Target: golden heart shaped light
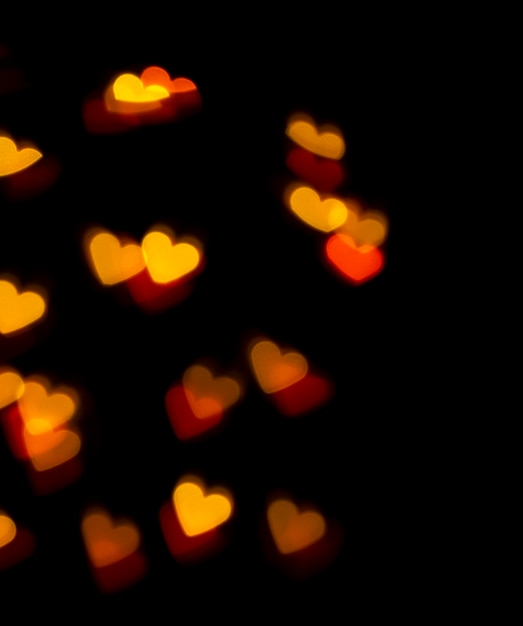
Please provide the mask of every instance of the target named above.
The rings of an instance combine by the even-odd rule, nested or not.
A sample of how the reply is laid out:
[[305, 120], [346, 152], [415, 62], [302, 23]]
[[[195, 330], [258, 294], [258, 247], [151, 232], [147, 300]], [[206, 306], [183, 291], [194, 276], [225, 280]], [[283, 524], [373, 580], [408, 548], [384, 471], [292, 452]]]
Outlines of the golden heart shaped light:
[[380, 245], [386, 238], [388, 230], [388, 219], [381, 211], [369, 211], [363, 212], [357, 202], [350, 201], [346, 201], [347, 210], [347, 218], [337, 229], [338, 233], [343, 233], [352, 238], [356, 246], [360, 246], [367, 245], [376, 247]]
[[226, 490], [219, 487], [206, 492], [202, 481], [195, 477], [189, 476], [181, 480], [173, 492], [173, 502], [181, 527], [187, 536], [192, 537], [209, 531], [222, 524], [230, 518], [233, 508], [233, 500], [231, 494]]
[[321, 129], [317, 128], [314, 122], [310, 117], [303, 114], [297, 114], [290, 119], [286, 129], [286, 133], [295, 143], [308, 150], [320, 156], [338, 160], [342, 157], [345, 152], [345, 144], [340, 131], [337, 127], [330, 125], [321, 126]]
[[156, 102], [170, 96], [169, 91], [164, 87], [156, 84], [145, 86], [139, 77], [130, 73], [126, 73], [117, 77], [113, 84], [113, 91], [115, 99], [123, 102], [140, 103]]
[[192, 243], [186, 242], [174, 243], [171, 237], [163, 231], [151, 231], [145, 235], [142, 241], [142, 249], [147, 269], [153, 281], [160, 284], [167, 284], [188, 274], [198, 267], [201, 258], [198, 248]]
[[52, 392], [48, 391], [49, 384], [48, 381], [42, 378], [28, 378], [25, 382], [24, 392], [18, 401], [19, 410], [26, 426], [33, 420], [40, 420], [49, 424], [51, 428], [56, 428], [70, 420], [77, 409], [78, 403], [78, 396], [74, 389], [66, 387], [62, 387]]
[[263, 391], [268, 394], [281, 390], [295, 383], [304, 378], [307, 373], [308, 367], [307, 360], [300, 353], [294, 352], [290, 352], [282, 353], [277, 345], [271, 341], [263, 340], [257, 340], [254, 344], [250, 351], [251, 362], [254, 373], [259, 384]]
[[38, 321], [46, 313], [46, 303], [44, 297], [40, 294], [33, 291], [27, 291], [19, 293], [15, 285], [8, 280], [0, 280], [0, 333], [7, 335], [22, 329]]
[[6, 514], [2, 511], [0, 511], [0, 549], [4, 546], [12, 542], [16, 535], [17, 531], [16, 526], [13, 520]]
[[121, 560], [138, 550], [140, 542], [140, 534], [136, 525], [126, 520], [120, 520], [117, 525], [108, 513], [101, 509], [93, 509], [84, 515], [81, 526], [83, 538], [89, 558], [95, 567], [104, 567]]
[[124, 244], [114, 235], [108, 232], [96, 231], [88, 234], [86, 238], [86, 249], [95, 272], [102, 284], [107, 285], [113, 285], [126, 280], [145, 268], [145, 262], [141, 246], [137, 243], [130, 243]]
[[267, 509], [267, 516], [270, 530], [278, 550], [283, 554], [289, 554], [308, 547], [323, 537], [326, 531], [326, 524], [322, 515], [316, 511], [310, 510], [300, 512], [292, 501], [285, 499], [279, 499], [272, 502]]
[[187, 369], [183, 376], [183, 383], [190, 407], [196, 417], [203, 419], [212, 415], [216, 414], [217, 411], [224, 411], [232, 405], [239, 399], [241, 391], [240, 385], [235, 379], [228, 377], [221, 377], [215, 378], [209, 369], [200, 365], [194, 365]]
[[24, 381], [17, 371], [10, 368], [0, 368], [0, 408], [8, 405], [18, 400], [22, 396], [24, 389]]
[[4, 136], [0, 136], [0, 176], [5, 176], [10, 175], [27, 168], [42, 157], [42, 153], [32, 147], [27, 147], [19, 150], [14, 142], [9, 138]]
[[292, 211], [304, 222], [320, 231], [329, 232], [341, 226], [347, 219], [348, 211], [344, 202], [334, 197], [327, 197], [322, 200], [319, 195], [313, 188], [302, 186], [293, 190], [289, 195], [289, 205]]

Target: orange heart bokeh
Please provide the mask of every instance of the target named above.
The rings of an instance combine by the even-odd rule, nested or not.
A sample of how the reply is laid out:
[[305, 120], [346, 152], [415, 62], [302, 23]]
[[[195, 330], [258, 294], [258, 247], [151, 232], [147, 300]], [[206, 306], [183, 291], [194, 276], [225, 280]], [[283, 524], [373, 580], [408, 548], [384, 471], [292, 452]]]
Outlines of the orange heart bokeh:
[[88, 233], [85, 238], [87, 256], [95, 273], [102, 284], [107, 285], [113, 285], [125, 281], [146, 268], [142, 250], [139, 244], [131, 241], [122, 241], [112, 233], [96, 230]]
[[186, 392], [190, 406], [195, 416], [200, 419], [205, 419], [212, 416], [216, 413], [223, 412], [239, 400], [241, 392], [241, 388], [238, 382], [234, 378], [228, 377], [214, 377], [211, 371], [206, 367], [199, 365], [193, 365], [184, 372], [183, 379], [183, 385]]
[[300, 353], [294, 352], [288, 352], [282, 353], [276, 344], [268, 340], [258, 339], [253, 342], [250, 351], [250, 358], [253, 371], [256, 378], [262, 390], [267, 394], [271, 394], [291, 385], [304, 378], [307, 373], [308, 367], [307, 360]]
[[314, 189], [304, 186], [292, 187], [287, 190], [288, 202], [291, 211], [307, 224], [318, 230], [325, 232], [329, 232], [338, 228], [346, 221], [348, 213], [345, 203], [337, 198], [331, 197], [321, 199], [319, 195]]
[[320, 156], [332, 159], [341, 159], [345, 152], [345, 144], [341, 132], [337, 127], [330, 125], [325, 125], [318, 129], [313, 119], [306, 115], [299, 113], [291, 118], [287, 124], [286, 133], [296, 144]]
[[182, 479], [174, 489], [172, 498], [175, 510], [182, 528], [188, 537], [193, 537], [209, 531], [219, 526], [228, 520], [232, 514], [233, 508], [233, 500], [231, 494], [225, 489], [220, 487], [206, 490], [202, 481], [196, 477], [187, 476]]
[[312, 510], [300, 511], [292, 501], [285, 499], [279, 499], [272, 501], [267, 510], [268, 524], [275, 543], [279, 551], [283, 554], [287, 554], [301, 550], [320, 540], [326, 532], [326, 525], [325, 520], [319, 512]]
[[46, 312], [46, 302], [43, 294], [32, 291], [19, 292], [15, 285], [10, 280], [0, 280], [0, 333], [7, 335], [22, 330], [40, 320]]
[[29, 167], [37, 161], [42, 158], [42, 153], [31, 147], [26, 147], [22, 149], [18, 149], [15, 143], [9, 138], [4, 136], [0, 136], [0, 176], [8, 176], [25, 169]]
[[104, 567], [121, 560], [138, 550], [140, 543], [140, 534], [135, 524], [121, 519], [117, 525], [108, 513], [102, 509], [92, 509], [84, 515], [81, 526], [83, 538], [88, 556], [95, 567]]
[[9, 368], [0, 368], [0, 409], [17, 401], [22, 395], [24, 391], [24, 380], [16, 370]]
[[384, 264], [384, 259], [383, 254], [380, 249], [373, 246], [366, 246], [356, 247], [352, 238], [347, 235], [341, 233], [332, 235], [327, 241], [325, 250], [327, 259], [340, 275], [354, 285], [358, 285], [367, 281], [374, 277], [381, 272]]

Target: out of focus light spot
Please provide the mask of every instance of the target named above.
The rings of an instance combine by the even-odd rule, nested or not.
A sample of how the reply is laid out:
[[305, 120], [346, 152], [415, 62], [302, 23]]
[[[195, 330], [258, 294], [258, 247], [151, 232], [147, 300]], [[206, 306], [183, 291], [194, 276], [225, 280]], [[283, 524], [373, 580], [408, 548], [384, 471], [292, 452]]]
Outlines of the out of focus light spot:
[[340, 130], [334, 126], [327, 125], [317, 128], [314, 122], [310, 117], [303, 114], [297, 114], [289, 120], [286, 130], [286, 134], [297, 144], [317, 155], [333, 159], [341, 159], [345, 151], [345, 144]]
[[22, 395], [24, 391], [24, 382], [21, 376], [15, 370], [8, 368], [0, 368], [0, 409], [18, 400]]
[[7, 176], [25, 169], [40, 159], [43, 155], [39, 151], [31, 147], [27, 147], [19, 150], [14, 142], [9, 138], [4, 136], [0, 136], [0, 176]]
[[186, 535], [190, 537], [195, 536], [213, 529], [222, 524], [229, 519], [232, 513], [233, 499], [229, 492], [219, 487], [205, 492], [203, 482], [195, 477], [189, 476], [182, 479], [173, 491], [173, 502], [180, 523]]
[[13, 283], [7, 280], [0, 280], [0, 333], [7, 335], [7, 334], [15, 332], [26, 327], [40, 319], [44, 314], [46, 310], [46, 304], [43, 295], [32, 291], [19, 292]]
[[196, 269], [200, 261], [200, 254], [198, 248], [192, 243], [185, 242], [173, 243], [171, 237], [164, 232], [156, 231], [152, 231], [145, 235], [142, 241], [142, 248], [148, 272], [155, 283], [166, 284], [178, 279]]
[[384, 263], [383, 255], [379, 248], [366, 245], [357, 248], [353, 239], [347, 235], [342, 233], [333, 235], [327, 240], [326, 247], [326, 254], [327, 258], [341, 276], [353, 284], [357, 285], [367, 281], [377, 275], [382, 270]]
[[189, 79], [181, 77], [175, 79], [171, 79], [167, 71], [160, 67], [154, 66], [144, 69], [141, 75], [141, 80], [145, 86], [160, 86], [166, 89], [172, 94], [193, 91], [197, 89], [196, 85]]
[[[170, 423], [176, 435], [179, 439], [184, 440], [201, 435], [216, 426], [221, 422], [223, 415], [220, 403], [212, 398], [205, 401], [205, 404], [198, 404], [195, 396], [182, 385], [174, 385], [167, 391], [165, 399], [165, 404]], [[196, 416], [189, 401], [190, 396], [192, 404], [197, 403], [200, 411], [205, 410], [205, 418], [201, 418]]]
[[303, 549], [320, 540], [326, 532], [326, 524], [322, 515], [316, 511], [310, 510], [299, 512], [294, 503], [285, 499], [277, 499], [270, 504], [267, 511], [268, 522], [271, 533], [278, 550], [283, 554], [289, 554]]
[[102, 284], [107, 285], [113, 285], [126, 280], [145, 268], [145, 262], [141, 248], [138, 243], [130, 243], [124, 244], [114, 235], [108, 232], [95, 231], [88, 233], [85, 240], [87, 244], [86, 249], [95, 272]]
[[346, 205], [348, 209], [347, 218], [343, 224], [336, 230], [340, 233], [343, 233], [352, 238], [357, 246], [368, 245], [377, 247], [386, 239], [388, 228], [388, 221], [386, 216], [382, 213], [378, 211], [369, 211], [362, 213], [357, 202], [346, 201]]
[[139, 549], [140, 535], [136, 525], [126, 520], [120, 520], [117, 525], [108, 513], [100, 509], [89, 511], [84, 517], [81, 526], [84, 541], [89, 558], [95, 567], [105, 567], [123, 559]]
[[288, 190], [290, 208], [298, 217], [310, 226], [324, 232], [329, 232], [341, 226], [347, 218], [348, 212], [344, 202], [336, 198], [328, 197], [322, 200], [318, 194], [314, 189], [304, 186], [296, 187]]
[[28, 425], [30, 421], [37, 420], [44, 421], [49, 424], [51, 428], [56, 428], [71, 419], [77, 409], [78, 401], [78, 397], [75, 391], [70, 388], [60, 388], [60, 391], [47, 392], [48, 382], [43, 379], [26, 379], [24, 392], [19, 401], [19, 408], [24, 422]]
[[52, 426], [50, 423], [47, 432], [42, 431], [42, 424], [43, 420], [40, 420], [38, 426], [40, 433], [36, 435], [32, 435], [26, 426], [24, 433], [24, 440], [32, 464], [37, 471], [42, 472], [63, 464], [77, 455], [81, 446], [81, 441], [79, 436], [75, 432], [64, 429], [56, 431], [52, 430]]
[[345, 177], [345, 171], [344, 167], [340, 161], [322, 158], [315, 155], [307, 150], [297, 147], [293, 147], [286, 156], [286, 163], [288, 168], [301, 180], [309, 184], [318, 191], [325, 192], [331, 192], [341, 185]]
[[253, 371], [258, 382], [263, 391], [268, 394], [273, 393], [295, 383], [301, 379], [306, 375], [308, 368], [307, 360], [300, 353], [294, 352], [287, 352], [282, 354], [279, 347], [271, 341], [263, 340], [256, 340], [250, 351], [250, 355]]
[[208, 368], [198, 365], [194, 365], [186, 370], [183, 376], [183, 383], [187, 396], [189, 404], [195, 416], [200, 419], [205, 419], [217, 413], [225, 410], [235, 403], [240, 398], [241, 388], [237, 381], [229, 377], [221, 377], [215, 378]]
[[17, 531], [16, 526], [13, 520], [8, 516], [4, 512], [0, 511], [0, 549], [9, 543], [14, 540]]
[[122, 74], [116, 78], [113, 84], [113, 90], [115, 98], [120, 101], [137, 103], [154, 102], [169, 97], [169, 91], [164, 87], [154, 84], [146, 86], [139, 77], [132, 74]]

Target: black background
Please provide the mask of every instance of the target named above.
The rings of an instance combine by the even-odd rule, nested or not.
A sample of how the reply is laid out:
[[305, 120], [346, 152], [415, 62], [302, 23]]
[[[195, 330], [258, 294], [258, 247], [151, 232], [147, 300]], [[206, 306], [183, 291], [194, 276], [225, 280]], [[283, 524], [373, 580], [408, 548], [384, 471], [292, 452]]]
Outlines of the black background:
[[[38, 549], [28, 560], [0, 574], [0, 594], [18, 596], [26, 587], [52, 604], [57, 595], [90, 607], [123, 610], [145, 607], [176, 620], [180, 604], [210, 616], [216, 606], [232, 616], [284, 604], [294, 612], [317, 606], [326, 611], [372, 615], [410, 612], [423, 594], [423, 582], [417, 575], [416, 535], [419, 519], [412, 473], [412, 424], [405, 419], [396, 396], [406, 383], [401, 374], [398, 279], [395, 264], [399, 225], [411, 200], [413, 114], [419, 99], [412, 62], [413, 40], [400, 14], [360, 16], [350, 12], [322, 13], [296, 21], [292, 16], [251, 17], [202, 14], [198, 19], [138, 18], [108, 23], [101, 14], [66, 19], [67, 27], [14, 24], [0, 38], [10, 53], [5, 61], [25, 75], [26, 87], [0, 96], [0, 128], [28, 140], [61, 162], [61, 176], [49, 190], [26, 202], [10, 203], [1, 197], [0, 272], [16, 274], [21, 284], [40, 283], [49, 293], [49, 315], [42, 333], [30, 350], [3, 360], [26, 376], [38, 373], [79, 390], [83, 401], [78, 424], [82, 435], [85, 472], [80, 480], [54, 494], [35, 496], [21, 464], [13, 458], [5, 440], [0, 438], [0, 507], [35, 533]], [[334, 123], [342, 130], [348, 148], [343, 160], [349, 174], [342, 191], [389, 215], [390, 231], [385, 246], [386, 266], [380, 275], [356, 289], [336, 276], [321, 259], [325, 236], [295, 220], [282, 203], [282, 186], [294, 178], [285, 165], [287, 119], [298, 110], [309, 114], [319, 123]], [[95, 224], [114, 232], [126, 232], [138, 240], [157, 222], [171, 226], [176, 234], [194, 235], [203, 243], [207, 264], [188, 300], [154, 316], [123, 302], [94, 279], [83, 254], [82, 235]], [[195, 81], [202, 95], [203, 111], [185, 119], [113, 135], [91, 135], [84, 129], [81, 104], [121, 72], [139, 73], [150, 64]], [[232, 490], [236, 506], [229, 545], [220, 554], [194, 566], [180, 565], [169, 555], [157, 516], [180, 476], [197, 472], [210, 486], [221, 484]], [[262, 542], [268, 498], [277, 490], [287, 491], [297, 502], [308, 501], [342, 525], [345, 541], [330, 567], [300, 582], [293, 581], [267, 559]], [[179, 442], [171, 429], [164, 407], [164, 394], [190, 364], [210, 358], [224, 370], [239, 372], [246, 390], [223, 429], [202, 440]], [[94, 503], [138, 523], [150, 566], [145, 580], [115, 595], [103, 596], [90, 578], [80, 532], [81, 512]], [[333, 401], [297, 420], [283, 417], [260, 391], [250, 372], [246, 345], [258, 334], [304, 354], [313, 368], [329, 377], [336, 387]]]

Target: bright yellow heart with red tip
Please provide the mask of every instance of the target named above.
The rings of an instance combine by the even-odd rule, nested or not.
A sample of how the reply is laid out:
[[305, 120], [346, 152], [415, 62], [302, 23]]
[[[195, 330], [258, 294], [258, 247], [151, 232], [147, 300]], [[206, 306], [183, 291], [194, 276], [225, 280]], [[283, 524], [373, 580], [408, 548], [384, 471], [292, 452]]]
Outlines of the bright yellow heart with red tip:
[[169, 91], [163, 86], [154, 84], [146, 86], [138, 76], [129, 73], [125, 73], [117, 77], [113, 84], [113, 91], [115, 99], [122, 102], [139, 103], [145, 103], [154, 102], [170, 97]]
[[254, 373], [259, 384], [263, 391], [268, 394], [281, 390], [295, 383], [304, 378], [307, 373], [308, 367], [307, 360], [300, 353], [294, 352], [281, 353], [280, 348], [274, 343], [266, 340], [257, 340], [249, 352]]
[[171, 237], [162, 231], [152, 231], [145, 235], [142, 241], [142, 249], [147, 269], [153, 281], [160, 284], [167, 284], [188, 274], [198, 267], [201, 257], [198, 248], [192, 243], [186, 242], [174, 243]]
[[6, 136], [0, 136], [0, 176], [5, 176], [10, 175], [27, 168], [42, 157], [42, 153], [33, 148], [27, 147], [19, 150], [14, 142]]
[[222, 488], [215, 488], [210, 491], [205, 491], [202, 481], [195, 477], [185, 477], [173, 491], [173, 503], [181, 526], [187, 536], [192, 537], [209, 531], [222, 524], [231, 517], [233, 506], [233, 499], [229, 492]]
[[122, 520], [116, 525], [110, 515], [100, 509], [95, 509], [85, 515], [82, 522], [82, 533], [87, 552], [91, 561], [95, 567], [104, 567], [121, 560], [138, 550], [140, 542], [140, 535], [136, 526], [132, 522]]
[[4, 512], [0, 511], [0, 549], [4, 546], [12, 542], [16, 535], [17, 530], [14, 521], [8, 516]]
[[0, 280], [0, 333], [7, 335], [22, 329], [32, 324], [40, 319], [46, 311], [46, 303], [44, 297], [38, 293], [31, 291], [27, 291], [19, 293], [14, 284], [8, 280]]
[[328, 125], [317, 128], [313, 120], [308, 116], [301, 114], [297, 114], [291, 118], [287, 126], [286, 133], [295, 143], [315, 154], [328, 158], [337, 160], [341, 158], [345, 152], [345, 144], [343, 138], [339, 129], [334, 126]]
[[113, 285], [126, 280], [130, 278], [145, 268], [145, 262], [142, 250], [138, 243], [123, 243], [114, 235], [108, 232], [97, 231], [93, 233], [89, 233], [86, 238], [86, 248], [94, 270], [100, 281], [105, 285]]
[[305, 548], [313, 544], [322, 538], [326, 531], [326, 524], [322, 515], [316, 511], [310, 510], [300, 512], [292, 501], [285, 499], [277, 499], [270, 504], [267, 511], [267, 516], [270, 530], [278, 550], [283, 554], [289, 554]]

